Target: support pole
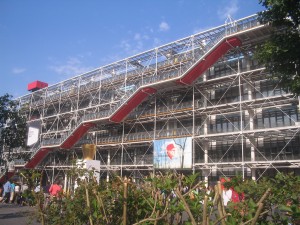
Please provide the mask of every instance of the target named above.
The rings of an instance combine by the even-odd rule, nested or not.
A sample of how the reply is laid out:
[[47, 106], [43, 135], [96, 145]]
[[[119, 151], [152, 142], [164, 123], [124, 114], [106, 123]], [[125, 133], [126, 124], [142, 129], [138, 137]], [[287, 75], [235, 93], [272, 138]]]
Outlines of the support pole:
[[[155, 103], [154, 104], [154, 125], [153, 138], [154, 142], [156, 138], [156, 123], [157, 121], [156, 122], [157, 117], [156, 119], [157, 110], [157, 106], [156, 104], [157, 100], [155, 95], [154, 99]], [[155, 169], [153, 164], [153, 175], [155, 175]], [[154, 143], [153, 145], [153, 152], [154, 150]]]
[[245, 175], [244, 170], [245, 170], [244, 165], [244, 156], [243, 135], [243, 119], [242, 102], [242, 95], [241, 82], [240, 65], [240, 58], [238, 61], [238, 69], [239, 85], [239, 97], [240, 113], [240, 127], [241, 143], [242, 159], [242, 174], [243, 180], [245, 179]]
[[192, 148], [192, 171], [194, 175], [195, 173], [195, 85], [193, 85], [193, 124], [192, 139], [192, 145], [193, 143]]
[[124, 138], [124, 132], [125, 134], [124, 127], [124, 122], [122, 123], [123, 127], [122, 136], [122, 141], [121, 146], [122, 144], [121, 160], [121, 174], [120, 174], [122, 178], [123, 174], [123, 166], [124, 152], [124, 142], [123, 144]]
[[126, 175], [123, 182], [124, 191], [123, 196], [124, 200], [123, 198], [123, 221], [122, 225], [126, 225], [127, 223], [127, 205], [128, 189], [128, 181]]

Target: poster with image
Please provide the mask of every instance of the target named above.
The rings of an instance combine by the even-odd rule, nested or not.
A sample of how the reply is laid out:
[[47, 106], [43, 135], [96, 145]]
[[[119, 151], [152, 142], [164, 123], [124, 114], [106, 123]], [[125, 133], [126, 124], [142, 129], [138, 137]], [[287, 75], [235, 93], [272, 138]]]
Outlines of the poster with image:
[[154, 140], [154, 155], [153, 160], [154, 168], [169, 169], [176, 169], [191, 168], [192, 166], [192, 138], [190, 137], [186, 137], [184, 138], [165, 139], [159, 140]]

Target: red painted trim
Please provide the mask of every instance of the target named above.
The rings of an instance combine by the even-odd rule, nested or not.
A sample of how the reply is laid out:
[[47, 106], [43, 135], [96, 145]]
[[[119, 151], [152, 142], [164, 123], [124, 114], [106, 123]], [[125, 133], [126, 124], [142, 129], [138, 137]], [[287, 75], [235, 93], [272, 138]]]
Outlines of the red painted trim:
[[28, 169], [32, 169], [36, 167], [47, 155], [52, 149], [50, 148], [42, 148], [38, 150], [30, 161], [25, 164], [25, 168]]
[[6, 174], [4, 174], [0, 179], [0, 183], [4, 184], [4, 183], [12, 177], [14, 176], [15, 172], [8, 172], [6, 177]]
[[[195, 66], [182, 78], [176, 81], [177, 83], [187, 85], [191, 84], [193, 82], [200, 76], [212, 65], [222, 56], [229, 50], [234, 47], [239, 46], [243, 43], [237, 37], [233, 37], [223, 41], [211, 52], [202, 60]], [[116, 123], [120, 123], [126, 116], [146, 98], [150, 95], [155, 93], [158, 91], [151, 87], [147, 87], [140, 90], [136, 93], [120, 108], [111, 116], [110, 120]], [[70, 149], [89, 129], [95, 125], [94, 123], [84, 123], [77, 128], [62, 144], [60, 147], [66, 149]], [[34, 156], [25, 166], [25, 168], [33, 168], [44, 159], [51, 149], [47, 148], [45, 149], [40, 149]], [[37, 84], [33, 84], [30, 88], [35, 86], [36, 88]]]
[[136, 107], [146, 98], [150, 95], [156, 93], [157, 91], [156, 89], [149, 87], [147, 87], [140, 90], [136, 93], [118, 110], [111, 116], [110, 120], [116, 123], [120, 123], [132, 110]]
[[85, 124], [81, 124], [68, 138], [64, 141], [60, 147], [64, 149], [70, 149], [83, 135], [87, 133], [87, 131], [92, 127], [96, 125], [93, 123], [83, 123]]
[[[89, 129], [95, 125], [96, 124], [90, 123], [86, 123], [84, 124], [83, 124], [76, 129], [71, 136], [67, 138], [65, 142], [61, 145], [61, 148], [69, 149], [70, 148], [86, 133]], [[42, 148], [38, 150], [30, 161], [25, 164], [25, 168], [28, 169], [32, 169], [36, 167], [47, 155], [51, 150], [54, 150], [51, 148]]]
[[193, 82], [200, 76], [210, 67], [221, 57], [225, 54], [232, 48], [239, 46], [242, 44], [240, 40], [236, 37], [233, 37], [223, 41], [211, 52], [202, 60], [196, 65], [182, 78], [176, 81], [176, 83], [187, 85], [189, 85]]
[[142, 91], [143, 92], [149, 94], [147, 95], [151, 95], [157, 92], [157, 90], [153, 88], [149, 87], [145, 87], [147, 88], [143, 88]]

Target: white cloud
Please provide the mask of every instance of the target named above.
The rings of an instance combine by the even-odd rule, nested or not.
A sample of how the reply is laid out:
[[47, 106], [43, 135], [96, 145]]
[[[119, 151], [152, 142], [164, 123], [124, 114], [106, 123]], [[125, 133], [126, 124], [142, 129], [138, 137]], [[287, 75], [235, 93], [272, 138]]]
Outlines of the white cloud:
[[16, 68], [18, 67], [12, 69], [12, 71], [13, 74], [20, 74], [26, 71], [26, 69], [24, 68]]
[[143, 34], [143, 35], [139, 33], [135, 33], [134, 36], [134, 38], [132, 38], [136, 41], [147, 40], [149, 39], [149, 36], [145, 34]]
[[[131, 56], [139, 53], [146, 50], [149, 45], [149, 41], [151, 41], [151, 39], [148, 34], [144, 33], [134, 33], [136, 34], [131, 34], [131, 36], [129, 38], [121, 40], [119, 45], [116, 46], [117, 48], [122, 50], [122, 54], [118, 57], [117, 58], [119, 59], [125, 57]], [[115, 55], [114, 58], [116, 57]]]
[[162, 43], [162, 41], [158, 38], [154, 38], [153, 47], [157, 47], [161, 45]]
[[131, 45], [129, 40], [122, 40], [120, 44], [120, 48], [124, 50], [126, 52], [130, 52], [132, 49]]
[[225, 7], [221, 5], [217, 13], [220, 19], [225, 21], [228, 17], [229, 16], [233, 17], [237, 12], [238, 10], [239, 9], [237, 0], [229, 0], [231, 1], [227, 1], [223, 2], [227, 5]]
[[160, 23], [159, 28], [160, 31], [167, 31], [171, 28], [170, 27], [167, 22], [164, 22], [164, 21]]
[[157, 28], [156, 30], [151, 27], [146, 27], [142, 30], [139, 32], [128, 32], [128, 37], [125, 38], [121, 40], [120, 41], [118, 45], [114, 46], [114, 48], [118, 49], [118, 54], [111, 55], [106, 57], [105, 59], [101, 59], [101, 61], [106, 62], [111, 62], [111, 60], [115, 61], [129, 57], [151, 49], [155, 47], [157, 47], [162, 44], [162, 42], [159, 37], [162, 34], [158, 31], [164, 31], [170, 29], [168, 24], [166, 22], [162, 22], [159, 28], [159, 30]]
[[136, 33], [134, 36], [134, 40], [140, 40], [141, 38], [141, 34], [140, 33]]
[[[93, 69], [90, 67], [84, 66], [81, 60], [77, 57], [70, 57], [66, 62], [66, 63], [53, 66], [50, 66], [50, 68], [58, 74], [61, 75], [65, 75], [69, 76], [71, 75], [73, 76], [81, 74], [89, 71]], [[57, 62], [56, 64], [58, 64]]]

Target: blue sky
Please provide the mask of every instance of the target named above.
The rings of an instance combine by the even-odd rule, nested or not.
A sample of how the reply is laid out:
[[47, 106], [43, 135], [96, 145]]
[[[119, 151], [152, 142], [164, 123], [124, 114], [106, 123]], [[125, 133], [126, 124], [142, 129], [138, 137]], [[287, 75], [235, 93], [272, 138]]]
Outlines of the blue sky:
[[224, 24], [228, 14], [234, 19], [239, 19], [254, 14], [263, 9], [256, 0], [140, 0], [27, 0], [0, 0], [0, 96], [7, 93], [17, 97], [27, 94], [27, 84], [36, 80], [44, 81], [51, 85], [107, 64], [176, 40], [210, 28]]

